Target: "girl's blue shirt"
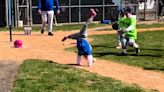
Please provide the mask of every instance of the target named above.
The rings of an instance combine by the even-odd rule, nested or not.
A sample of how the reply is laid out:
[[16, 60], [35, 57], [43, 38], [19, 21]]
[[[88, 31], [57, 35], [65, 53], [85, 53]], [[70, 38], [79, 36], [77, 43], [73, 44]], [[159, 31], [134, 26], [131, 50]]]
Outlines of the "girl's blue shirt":
[[92, 49], [89, 43], [86, 39], [77, 39], [77, 43], [78, 55], [91, 55], [92, 53]]

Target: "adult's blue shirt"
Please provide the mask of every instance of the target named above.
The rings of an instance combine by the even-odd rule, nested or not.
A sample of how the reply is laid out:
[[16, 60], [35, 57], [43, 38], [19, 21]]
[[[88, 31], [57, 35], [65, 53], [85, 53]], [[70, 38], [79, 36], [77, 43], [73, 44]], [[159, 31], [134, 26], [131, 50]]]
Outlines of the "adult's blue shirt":
[[43, 11], [47, 11], [54, 10], [54, 5], [55, 5], [57, 10], [59, 10], [59, 5], [58, 0], [38, 0], [38, 9], [42, 10]]

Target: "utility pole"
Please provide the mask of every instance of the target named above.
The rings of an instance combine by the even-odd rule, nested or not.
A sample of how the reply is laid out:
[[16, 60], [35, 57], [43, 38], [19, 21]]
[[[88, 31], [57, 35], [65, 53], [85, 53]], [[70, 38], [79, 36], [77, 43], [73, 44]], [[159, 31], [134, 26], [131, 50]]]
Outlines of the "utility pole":
[[146, 18], [145, 19], [146, 14], [146, 0], [144, 0], [144, 21]]
[[11, 0], [8, 0], [8, 22], [9, 26], [10, 38], [10, 42], [12, 42], [12, 6], [11, 8], [12, 4]]

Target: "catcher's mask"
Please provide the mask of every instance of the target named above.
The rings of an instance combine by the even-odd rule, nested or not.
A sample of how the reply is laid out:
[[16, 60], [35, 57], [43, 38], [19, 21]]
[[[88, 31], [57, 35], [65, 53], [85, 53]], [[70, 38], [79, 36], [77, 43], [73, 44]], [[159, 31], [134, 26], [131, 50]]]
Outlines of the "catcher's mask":
[[120, 11], [124, 14], [132, 13], [132, 9], [129, 7], [125, 7]]
[[20, 40], [15, 40], [14, 43], [14, 47], [17, 48], [22, 48], [23, 42]]

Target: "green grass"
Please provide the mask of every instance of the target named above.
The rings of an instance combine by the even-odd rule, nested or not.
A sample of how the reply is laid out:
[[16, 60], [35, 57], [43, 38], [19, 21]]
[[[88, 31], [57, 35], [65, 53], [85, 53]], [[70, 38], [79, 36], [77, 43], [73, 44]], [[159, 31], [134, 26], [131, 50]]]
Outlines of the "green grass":
[[[55, 28], [55, 30], [67, 31], [76, 30], [80, 30], [82, 28], [83, 24], [75, 24], [71, 25], [66, 25], [60, 26]], [[87, 27], [90, 28], [103, 27], [107, 26], [109, 25], [101, 24], [92, 23]]]
[[[55, 31], [65, 31], [80, 30], [82, 28], [83, 24], [72, 24], [68, 25], [56, 26], [54, 24], [53, 29]], [[152, 24], [139, 24], [138, 23], [137, 28], [149, 28], [160, 27], [164, 27], [164, 23], [156, 23]], [[93, 23], [89, 25], [89, 28], [102, 27], [106, 27], [110, 25], [105, 24], [99, 24]], [[31, 31], [40, 31], [41, 30], [41, 26], [33, 26], [32, 28], [33, 30]], [[13, 27], [12, 30], [13, 31], [23, 31], [23, 28], [17, 28]], [[0, 31], [7, 31], [10, 30], [6, 27], [2, 28], [3, 27], [0, 27]], [[113, 29], [109, 28], [104, 28], [106, 29], [101, 29], [103, 30], [107, 30], [108, 31]], [[99, 31], [100, 31], [100, 30], [96, 30]]]
[[49, 61], [43, 60], [33, 60], [35, 59], [27, 60], [21, 65], [20, 66], [18, 75], [13, 88], [12, 92], [141, 92], [150, 91], [152, 92], [154, 90], [147, 90], [140, 87], [134, 84], [132, 85], [130, 85], [114, 79], [106, 77], [103, 77], [97, 74], [91, 73], [81, 69], [74, 68], [69, 65], [63, 65], [55, 63], [50, 63]]
[[[55, 26], [54, 24], [53, 29], [55, 31], [66, 31], [79, 30], [82, 28], [83, 24], [69, 24], [71, 25], [67, 25]], [[92, 23], [87, 27], [89, 28], [102, 27], [108, 26], [109, 25], [101, 24]], [[41, 30], [41, 26], [33, 26], [32, 29], [32, 31], [40, 31]], [[14, 28], [13, 26], [12, 30], [15, 31], [23, 31], [23, 28]], [[6, 27], [2, 28], [3, 27], [0, 27], [0, 31], [7, 31], [10, 30]]]
[[[155, 23], [151, 24], [137, 24], [137, 28], [140, 29], [140, 28], [142, 29], [145, 28], [143, 29], [148, 28], [153, 28], [164, 27], [164, 23]], [[109, 28], [105, 28], [107, 29], [102, 29], [99, 31], [103, 30], [106, 31], [104, 30], [108, 31], [113, 29]]]
[[[142, 67], [143, 69], [152, 70], [164, 71], [164, 39], [163, 41], [164, 34], [164, 30], [162, 31], [157, 31], [151, 32], [147, 31], [147, 32], [138, 33], [138, 38], [137, 42], [140, 46], [141, 52], [138, 56], [135, 56], [135, 53], [133, 48], [129, 48], [128, 52], [128, 56], [119, 56], [119, 53], [122, 51], [115, 48], [115, 47], [117, 40], [116, 35], [112, 34], [103, 35], [99, 35], [91, 36], [94, 40], [91, 44], [93, 48], [93, 56], [97, 58], [103, 59], [111, 61], [111, 60], [115, 62], [122, 63], [135, 66]], [[75, 51], [75, 47], [73, 48], [68, 48], [68, 50]]]
[[[143, 29], [148, 28], [153, 28], [164, 27], [164, 23], [155, 23], [151, 24], [137, 24], [137, 28], [140, 29], [140, 28], [142, 29], [145, 28]], [[100, 30], [107, 31], [112, 30], [112, 28], [108, 27], [110, 28], [101, 29], [96, 31], [102, 31]]]
[[153, 28], [164, 27], [164, 23], [155, 23], [151, 24], [137, 24], [137, 28]]

